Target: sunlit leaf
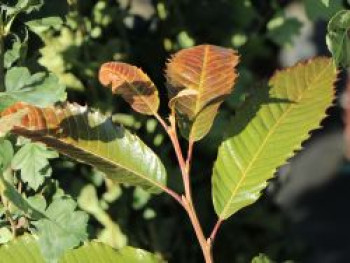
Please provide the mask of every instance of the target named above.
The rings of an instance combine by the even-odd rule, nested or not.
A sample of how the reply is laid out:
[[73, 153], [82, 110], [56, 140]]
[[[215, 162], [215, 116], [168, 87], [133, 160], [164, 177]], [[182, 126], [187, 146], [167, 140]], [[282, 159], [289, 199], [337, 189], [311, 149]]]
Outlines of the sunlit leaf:
[[60, 17], [46, 17], [44, 18], [38, 19], [29, 21], [25, 23], [29, 28], [32, 31], [39, 35], [47, 30], [52, 27], [52, 28], [59, 29], [63, 21]]
[[130, 105], [134, 110], [142, 114], [153, 115], [157, 113], [159, 105], [158, 91], [153, 83], [145, 73], [140, 69], [134, 66], [129, 65], [125, 63], [115, 62], [109, 62], [102, 65], [99, 72], [99, 79], [103, 86], [111, 87], [113, 94], [120, 94]]
[[[126, 247], [120, 250], [116, 250], [102, 243], [92, 241], [85, 244], [83, 246], [73, 250], [68, 251], [58, 262], [61, 263], [112, 263], [110, 262], [119, 263], [160, 263], [165, 262], [159, 257], [143, 250], [131, 247]], [[40, 252], [37, 239], [35, 236], [27, 235], [18, 237], [5, 245], [0, 245], [0, 258], [3, 262], [20, 263], [45, 263], [44, 259]]]
[[202, 45], [182, 50], [175, 54], [167, 65], [166, 73], [168, 84], [168, 89], [170, 100], [169, 107], [175, 109], [180, 118], [187, 123], [183, 124], [188, 126], [188, 137], [192, 140], [196, 141], [204, 137], [209, 131], [220, 105], [231, 92], [237, 76], [234, 68], [238, 62], [238, 57], [234, 50], [224, 48], [210, 45]]
[[38, 11], [42, 6], [44, 3], [44, 1], [42, 0], [18, 0], [15, 6], [14, 7], [9, 9], [7, 13], [7, 15], [14, 15], [18, 13], [23, 12], [28, 14], [34, 11]]
[[348, 67], [350, 64], [350, 38], [349, 34], [350, 26], [350, 10], [343, 10], [339, 12], [329, 21], [327, 31], [328, 31], [326, 40], [328, 47], [332, 54], [337, 64], [344, 67]]
[[320, 121], [326, 116], [325, 112], [334, 98], [334, 85], [337, 75], [332, 60], [327, 58], [317, 58], [277, 73], [270, 79], [270, 89], [265, 88], [257, 89], [256, 94], [241, 108], [237, 111], [237, 115], [227, 127], [228, 137], [219, 148], [218, 156], [213, 169], [212, 186], [213, 201], [216, 213], [222, 221], [242, 208], [255, 202], [260, 196], [262, 191], [267, 185], [267, 180], [272, 178], [277, 168], [286, 162], [288, 158], [292, 157], [296, 151], [301, 149], [301, 143], [310, 136], [310, 131], [320, 127]]
[[166, 183], [166, 174], [164, 166], [154, 152], [150, 149], [137, 137], [120, 126], [116, 127], [109, 118], [105, 117], [97, 112], [90, 112], [84, 107], [74, 104], [68, 104], [63, 107], [55, 107], [41, 109], [21, 103], [17, 104], [3, 112], [2, 117], [24, 108], [29, 110], [29, 114], [22, 119], [22, 123], [14, 128], [13, 132], [43, 143], [76, 160], [84, 162], [94, 166], [106, 174], [108, 178], [121, 183], [126, 183], [132, 185], [138, 185], [151, 192], [156, 193], [160, 192]]

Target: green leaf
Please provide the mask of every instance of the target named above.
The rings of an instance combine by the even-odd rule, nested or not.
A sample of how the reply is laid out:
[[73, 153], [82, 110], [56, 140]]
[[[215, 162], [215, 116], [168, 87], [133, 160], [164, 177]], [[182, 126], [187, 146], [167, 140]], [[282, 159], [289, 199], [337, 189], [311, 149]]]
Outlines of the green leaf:
[[6, 227], [2, 227], [1, 229], [0, 227], [0, 245], [8, 242], [13, 239], [13, 235], [10, 230]]
[[[59, 259], [59, 263], [112, 263], [110, 262], [119, 263], [160, 263], [165, 262], [157, 256], [143, 250], [130, 247], [126, 247], [120, 250], [116, 250], [102, 243], [92, 241], [87, 243], [80, 248], [68, 251], [60, 261]], [[2, 262], [21, 263], [45, 263], [44, 259], [41, 254], [36, 238], [29, 235], [26, 235], [19, 237], [5, 245], [0, 246], [0, 257]]]
[[14, 62], [16, 62], [20, 57], [22, 44], [19, 38], [16, 38], [12, 45], [12, 48], [6, 51], [5, 55], [4, 56], [4, 64], [5, 68], [10, 68]]
[[44, 1], [42, 0], [18, 0], [17, 3], [11, 11], [12, 12], [7, 12], [7, 15], [11, 15], [16, 14], [22, 12], [24, 12], [28, 14], [34, 11], [38, 11], [42, 6], [44, 3]]
[[327, 29], [327, 35], [326, 39], [327, 45], [331, 53], [337, 64], [343, 67], [348, 67], [350, 64], [350, 38], [349, 34], [350, 24], [350, 10], [343, 10], [339, 12], [329, 21]]
[[52, 74], [47, 75], [42, 72], [31, 75], [28, 69], [23, 67], [14, 67], [7, 71], [5, 79], [6, 92], [0, 93], [0, 109], [2, 110], [7, 107], [18, 101], [21, 101], [33, 104], [42, 107], [46, 107], [55, 103], [59, 101], [64, 101], [66, 97], [65, 87], [59, 83], [58, 79]]
[[252, 263], [272, 263], [272, 262], [267, 256], [263, 254], [259, 254], [259, 255], [253, 258], [251, 262]]
[[306, 0], [304, 1], [305, 7], [305, 9], [308, 16], [312, 21], [320, 20], [324, 20], [326, 21], [330, 19], [334, 14], [344, 8], [342, 0], [331, 0], [333, 1], [325, 0]]
[[155, 153], [144, 144], [137, 136], [133, 135], [121, 126], [116, 127], [110, 119], [97, 112], [89, 112], [86, 107], [82, 107], [76, 104], [67, 104], [63, 107], [53, 107], [41, 109], [21, 103], [17, 103], [2, 113], [2, 117], [24, 108], [30, 109], [28, 115], [23, 119], [22, 124], [14, 128], [12, 131], [18, 134], [42, 142], [58, 151], [75, 159], [89, 164], [94, 166], [104, 173], [113, 181], [142, 187], [153, 193], [159, 193], [164, 187], [166, 183], [166, 172], [164, 166]]
[[52, 150], [48, 150], [45, 145], [37, 143], [28, 143], [21, 148], [15, 155], [12, 161], [12, 169], [21, 171], [21, 179], [30, 187], [36, 191], [43, 183], [46, 177], [50, 176], [52, 171], [49, 165], [49, 159], [57, 158], [58, 154]]
[[63, 23], [63, 20], [59, 17], [46, 17], [44, 18], [38, 19], [29, 21], [25, 23], [29, 28], [30, 30], [39, 35], [51, 28], [58, 29], [60, 28]]
[[83, 241], [87, 240], [87, 224], [88, 218], [87, 214], [81, 211], [75, 211], [77, 204], [72, 199], [66, 198], [60, 198], [54, 200], [50, 205], [45, 212], [46, 219], [45, 217], [36, 222], [32, 222], [37, 227], [39, 239], [38, 241], [42, 253], [48, 262], [58, 262], [58, 259], [62, 256], [64, 252], [79, 245]]
[[301, 143], [310, 136], [310, 131], [320, 127], [320, 121], [326, 116], [325, 112], [334, 98], [334, 83], [337, 77], [336, 71], [332, 60], [327, 58], [316, 58], [305, 63], [301, 63], [291, 68], [276, 73], [269, 83], [270, 89], [262, 88], [257, 90], [255, 95], [238, 111], [230, 126], [229, 135], [219, 148], [218, 156], [213, 169], [212, 186], [213, 201], [216, 213], [222, 221], [242, 208], [255, 202], [260, 196], [262, 191], [267, 185], [267, 180], [272, 178], [277, 168], [285, 163], [287, 159], [293, 156], [296, 151], [301, 149]]
[[294, 36], [298, 35], [302, 26], [302, 24], [298, 19], [294, 18], [287, 18], [282, 14], [277, 15], [277, 16], [270, 20], [267, 26], [268, 31], [267, 36], [278, 45], [283, 46], [290, 44], [291, 46]]
[[0, 192], [14, 205], [28, 216], [34, 219], [38, 219], [46, 217], [45, 216], [42, 212], [33, 207], [30, 202], [27, 201], [14, 187], [14, 186], [4, 179], [2, 175], [0, 177]]
[[14, 151], [11, 142], [7, 140], [1, 139], [0, 140], [0, 166], [2, 170], [4, 170], [8, 168], [10, 164], [14, 154]]

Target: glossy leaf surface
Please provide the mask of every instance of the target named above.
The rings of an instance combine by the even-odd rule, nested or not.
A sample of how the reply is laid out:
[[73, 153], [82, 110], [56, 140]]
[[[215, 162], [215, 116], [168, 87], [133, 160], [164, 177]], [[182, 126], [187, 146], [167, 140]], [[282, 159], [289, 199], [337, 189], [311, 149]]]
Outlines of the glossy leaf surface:
[[168, 89], [170, 100], [169, 107], [175, 109], [178, 114], [183, 116], [189, 124], [189, 128], [188, 137], [193, 140], [198, 140], [204, 137], [209, 131], [220, 105], [231, 92], [233, 88], [237, 75], [234, 69], [238, 62], [238, 56], [234, 50], [210, 45], [202, 45], [182, 50], [175, 54], [167, 65], [166, 74], [168, 85]]
[[166, 174], [164, 166], [154, 152], [150, 149], [137, 137], [126, 130], [122, 127], [117, 127], [107, 118], [97, 112], [89, 112], [86, 107], [82, 107], [75, 104], [68, 104], [63, 107], [49, 108], [42, 109], [21, 103], [17, 103], [3, 112], [1, 116], [6, 116], [24, 108], [30, 111], [13, 130], [14, 133], [39, 141], [60, 152], [77, 160], [94, 166], [106, 174], [112, 180], [118, 182], [141, 186], [151, 192], [156, 193], [161, 192], [161, 187], [165, 185], [166, 181]]
[[334, 98], [334, 84], [337, 75], [331, 59], [325, 58], [318, 58], [276, 73], [269, 83], [270, 89], [262, 88], [257, 90], [256, 94], [238, 111], [236, 116], [230, 125], [231, 129], [229, 136], [220, 146], [217, 159], [214, 166], [212, 181], [212, 193], [215, 210], [220, 219], [225, 219], [244, 207], [253, 203], [260, 197], [262, 191], [267, 185], [267, 180], [272, 178], [277, 168], [285, 163], [287, 159], [293, 156], [296, 151], [301, 149], [301, 143], [310, 136], [310, 131], [320, 127], [320, 121], [326, 116], [325, 112]]
[[159, 106], [159, 101], [158, 92], [154, 84], [142, 70], [134, 66], [129, 65], [125, 63], [115, 62], [109, 62], [102, 65], [99, 72], [99, 79], [102, 85], [109, 87], [110, 86], [113, 94], [120, 94], [130, 105], [137, 112], [148, 115], [153, 115], [157, 113]]

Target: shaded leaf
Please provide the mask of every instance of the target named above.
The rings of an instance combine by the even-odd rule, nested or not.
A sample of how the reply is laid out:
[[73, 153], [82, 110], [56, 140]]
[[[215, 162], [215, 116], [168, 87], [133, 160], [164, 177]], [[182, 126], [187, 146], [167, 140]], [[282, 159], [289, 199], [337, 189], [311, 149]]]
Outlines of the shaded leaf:
[[99, 79], [102, 85], [111, 87], [113, 94], [120, 94], [130, 105], [134, 110], [142, 114], [153, 115], [157, 113], [159, 106], [159, 101], [158, 92], [154, 84], [142, 70], [134, 66], [129, 65], [125, 63], [115, 62], [109, 62], [102, 65], [99, 72]]
[[132, 185], [138, 185], [151, 192], [155, 193], [159, 193], [166, 183], [166, 172], [164, 166], [154, 152], [150, 149], [137, 137], [126, 130], [122, 127], [116, 127], [109, 118], [107, 118], [97, 112], [89, 112], [86, 107], [82, 107], [76, 104], [68, 104], [63, 107], [53, 107], [41, 109], [22, 103], [18, 103], [3, 112], [1, 116], [6, 116], [26, 107], [30, 111], [22, 120], [22, 124], [14, 128], [13, 132], [32, 139], [36, 141], [40, 141], [66, 155], [70, 156], [76, 160], [84, 162], [94, 166], [106, 174], [108, 178], [121, 183], [126, 183]]
[[55, 152], [46, 148], [45, 145], [37, 143], [28, 143], [23, 146], [15, 155], [12, 161], [11, 167], [15, 170], [21, 170], [21, 178], [23, 182], [28, 183], [28, 186], [35, 190], [35, 191], [43, 184], [45, 177], [49, 177], [51, 174], [51, 170], [48, 159], [57, 158], [58, 154]]
[[302, 26], [302, 24], [298, 19], [294, 18], [287, 18], [282, 14], [280, 14], [275, 17], [271, 19], [267, 25], [268, 32], [267, 35], [270, 39], [280, 46], [291, 45], [292, 43], [293, 38], [300, 33], [300, 30]]
[[0, 139], [0, 168], [4, 170], [8, 168], [10, 164], [14, 154], [14, 150], [10, 141], [2, 139]]
[[321, 19], [319, 20], [324, 20], [326, 21], [330, 19], [334, 14], [344, 8], [342, 0], [331, 0], [333, 1], [325, 0], [306, 0], [304, 1], [306, 13], [310, 20], [315, 21]]
[[344, 67], [348, 67], [350, 64], [350, 38], [349, 34], [350, 26], [350, 10], [343, 10], [339, 12], [329, 21], [327, 29], [327, 35], [326, 40], [328, 48], [331, 52], [334, 59], [337, 64]]
[[[116, 250], [102, 243], [92, 241], [87, 243], [80, 248], [68, 251], [61, 260], [58, 261], [61, 263], [108, 263], [112, 262], [119, 263], [158, 263], [165, 262], [155, 255], [140, 249], [129, 247], [124, 248], [120, 250]], [[41, 254], [37, 243], [37, 239], [33, 236], [27, 235], [19, 237], [5, 245], [0, 246], [0, 257], [3, 262], [19, 263], [23, 263], [25, 258], [25, 263], [45, 263], [44, 259]]]
[[22, 61], [26, 55], [27, 51], [28, 43], [28, 33], [26, 29], [25, 34], [26, 32], [23, 42], [20, 39], [17, 35], [13, 34], [15, 36], [15, 40], [12, 45], [12, 48], [7, 50], [5, 53], [4, 58], [4, 64], [5, 68], [9, 68], [17, 61], [22, 62]]
[[169, 108], [174, 109], [183, 123], [179, 126], [187, 126], [188, 130], [188, 138], [195, 141], [199, 140], [207, 134], [211, 127], [220, 105], [231, 92], [237, 75], [234, 69], [238, 62], [238, 57], [234, 50], [210, 45], [201, 45], [195, 47], [182, 50], [175, 54], [167, 65], [166, 74], [168, 85], [168, 91], [170, 99]]
[[277, 73], [270, 79], [270, 89], [262, 88], [240, 109], [230, 125], [231, 129], [228, 137], [219, 148], [218, 156], [213, 169], [212, 186], [213, 201], [216, 212], [220, 219], [224, 220], [242, 208], [253, 203], [259, 198], [269, 179], [272, 178], [277, 168], [283, 164], [289, 158], [293, 156], [296, 151], [301, 149], [301, 143], [310, 136], [310, 131], [320, 127], [320, 121], [326, 116], [325, 112], [334, 98], [334, 83], [336, 79], [336, 70], [331, 59], [325, 58], [317, 58]]
[[251, 262], [252, 263], [272, 263], [272, 262], [267, 256], [263, 254], [259, 254], [259, 255], [253, 258]]

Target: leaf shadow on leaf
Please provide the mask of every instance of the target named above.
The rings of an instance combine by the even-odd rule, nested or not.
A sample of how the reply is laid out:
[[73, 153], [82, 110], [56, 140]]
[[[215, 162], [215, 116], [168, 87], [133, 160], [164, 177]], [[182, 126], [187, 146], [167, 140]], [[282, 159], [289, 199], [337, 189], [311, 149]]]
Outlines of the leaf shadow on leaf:
[[277, 104], [288, 103], [296, 103], [288, 98], [283, 98], [271, 97], [269, 91], [271, 87], [261, 87], [259, 88], [254, 88], [251, 94], [244, 103], [235, 114], [235, 116], [231, 119], [229, 127], [233, 127], [225, 131], [224, 139], [226, 139], [238, 135], [250, 122], [255, 116], [262, 106], [266, 104], [277, 103]]
[[[59, 123], [57, 128], [45, 129], [36, 129], [34, 130], [18, 128], [15, 129], [17, 133], [26, 136], [30, 137], [31, 139], [40, 141], [45, 140], [45, 142], [52, 140], [52, 143], [57, 144], [57, 137], [61, 139], [70, 138], [76, 141], [80, 140], [93, 141], [111, 142], [117, 139], [122, 139], [125, 135], [125, 131], [123, 127], [115, 125], [110, 118], [105, 118], [102, 122], [98, 123], [89, 123], [89, 119], [93, 118], [93, 112], [90, 117], [88, 112], [84, 112], [68, 116], [62, 119]], [[51, 139], [50, 135], [55, 135]]]

